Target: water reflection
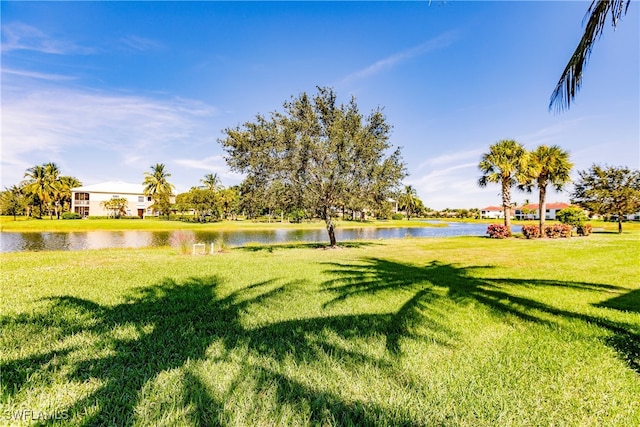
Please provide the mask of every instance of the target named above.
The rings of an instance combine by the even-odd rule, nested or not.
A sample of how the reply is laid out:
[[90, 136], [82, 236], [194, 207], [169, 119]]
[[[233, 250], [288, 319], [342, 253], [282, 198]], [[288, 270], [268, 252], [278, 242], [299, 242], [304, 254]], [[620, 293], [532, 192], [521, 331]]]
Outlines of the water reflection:
[[[328, 237], [325, 229], [276, 229], [270, 230], [204, 231], [162, 231], [158, 232], [142, 231], [120, 231], [54, 232], [0, 233], [0, 252], [62, 250], [78, 250], [112, 248], [128, 248], [172, 246], [179, 246], [180, 241], [209, 243], [221, 240], [228, 246], [241, 246], [251, 243], [262, 244], [292, 242], [328, 242]], [[447, 227], [352, 228], [336, 229], [337, 241], [370, 240], [411, 237], [486, 236], [487, 224], [469, 223], [447, 223]], [[520, 227], [513, 227], [514, 232], [520, 231]]]

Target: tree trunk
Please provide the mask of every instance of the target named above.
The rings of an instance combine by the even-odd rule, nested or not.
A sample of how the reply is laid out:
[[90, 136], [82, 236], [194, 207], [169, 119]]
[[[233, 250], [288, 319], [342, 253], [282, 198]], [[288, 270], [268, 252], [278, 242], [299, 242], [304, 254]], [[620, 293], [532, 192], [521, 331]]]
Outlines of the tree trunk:
[[545, 233], [544, 229], [546, 213], [546, 186], [539, 186], [539, 225], [540, 237], [544, 237]]
[[504, 216], [504, 224], [507, 229], [508, 235], [511, 236], [511, 214], [510, 187], [507, 181], [503, 179], [502, 186], [502, 196]]
[[335, 234], [335, 227], [332, 221], [329, 221], [329, 224], [327, 224], [327, 230], [329, 235], [330, 245], [332, 247], [336, 247], [337, 244]]
[[621, 234], [622, 232], [622, 216], [620, 213], [618, 216], [618, 233]]
[[329, 237], [331, 247], [336, 247], [337, 242], [335, 236], [335, 225], [332, 220], [331, 215], [328, 208], [324, 207], [322, 209], [322, 216], [325, 221], [326, 227]]

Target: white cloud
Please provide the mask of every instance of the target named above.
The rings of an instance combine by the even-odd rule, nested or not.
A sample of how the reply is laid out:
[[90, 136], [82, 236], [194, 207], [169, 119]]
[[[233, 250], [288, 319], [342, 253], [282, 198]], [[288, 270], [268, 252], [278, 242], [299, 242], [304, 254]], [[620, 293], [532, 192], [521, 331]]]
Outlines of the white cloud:
[[81, 46], [71, 41], [58, 39], [50, 35], [35, 27], [17, 22], [12, 23], [6, 23], [2, 25], [2, 52], [6, 52], [16, 50], [28, 50], [42, 53], [63, 55], [68, 54], [88, 54], [93, 52], [93, 49]]
[[127, 35], [129, 36], [123, 37], [119, 40], [121, 44], [125, 46], [126, 48], [138, 51], [156, 50], [162, 47], [160, 43], [150, 39], [134, 35]]
[[582, 123], [589, 120], [593, 120], [595, 118], [582, 117], [574, 119], [562, 121], [535, 131], [530, 133], [517, 136], [515, 139], [525, 145], [530, 149], [534, 149], [537, 145], [560, 145], [557, 140], [561, 139], [564, 134], [569, 134], [579, 128]]
[[[200, 101], [180, 98], [157, 98], [113, 92], [96, 91], [39, 84], [33, 80], [28, 84], [14, 82], [9, 79], [3, 83], [2, 116], [2, 183], [8, 185], [19, 182], [26, 168], [38, 163], [44, 158], [48, 161], [59, 161], [95, 164], [93, 172], [98, 173], [97, 169], [120, 168], [124, 165], [136, 165], [167, 161], [175, 157], [175, 153], [200, 145], [212, 143], [216, 132], [212, 127], [212, 118], [219, 114], [217, 109]], [[110, 160], [112, 165], [100, 164]]]
[[414, 47], [401, 51], [382, 59], [368, 66], [345, 77], [341, 82], [343, 84], [351, 83], [358, 80], [372, 76], [384, 70], [390, 69], [408, 60], [425, 54], [434, 50], [449, 46], [455, 40], [456, 36], [456, 32], [447, 32]]
[[449, 153], [436, 157], [431, 158], [420, 164], [417, 168], [418, 171], [424, 168], [445, 165], [454, 165], [462, 161], [468, 161], [472, 159], [476, 162], [474, 165], [477, 165], [483, 152], [483, 149], [475, 149], [454, 153]]
[[33, 72], [35, 71], [18, 70], [14, 69], [2, 68], [1, 73], [4, 75], [10, 75], [32, 79], [35, 79], [47, 81], [65, 81], [74, 80], [74, 77], [56, 74]]

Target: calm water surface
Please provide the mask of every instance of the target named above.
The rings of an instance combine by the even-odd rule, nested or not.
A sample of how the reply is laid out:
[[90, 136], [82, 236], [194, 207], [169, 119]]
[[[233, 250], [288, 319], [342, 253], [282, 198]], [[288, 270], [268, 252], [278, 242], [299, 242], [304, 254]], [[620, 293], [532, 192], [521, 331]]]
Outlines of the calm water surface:
[[[276, 229], [274, 230], [241, 230], [229, 232], [221, 231], [206, 232], [178, 231], [153, 232], [149, 231], [100, 231], [78, 232], [52, 232], [0, 233], [0, 252], [66, 250], [84, 250], [89, 249], [155, 247], [170, 245], [177, 246], [180, 239], [186, 237], [196, 242], [213, 242], [221, 238], [228, 246], [240, 246], [250, 243], [264, 244], [290, 242], [316, 242], [323, 243], [328, 241], [326, 229], [308, 230]], [[336, 229], [336, 237], [338, 241], [369, 240], [410, 237], [485, 236], [488, 224], [448, 223], [446, 227], [359, 228], [355, 229]], [[512, 228], [514, 232], [519, 231], [517, 226]]]

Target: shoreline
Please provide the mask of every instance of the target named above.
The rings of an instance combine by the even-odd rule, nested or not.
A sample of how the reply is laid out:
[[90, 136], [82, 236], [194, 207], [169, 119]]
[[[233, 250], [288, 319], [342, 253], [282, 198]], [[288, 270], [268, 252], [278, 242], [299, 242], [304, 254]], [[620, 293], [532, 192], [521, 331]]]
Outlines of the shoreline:
[[[0, 219], [0, 232], [72, 232], [95, 231], [174, 231], [178, 230], [207, 231], [263, 230], [280, 229], [325, 229], [325, 222], [318, 221], [297, 223], [283, 222], [255, 222], [251, 220], [225, 220], [217, 222], [203, 223], [194, 223], [156, 219], [89, 219], [79, 220], [19, 219], [15, 221], [11, 218], [4, 217]], [[364, 221], [336, 221], [337, 227], [345, 229], [377, 227], [382, 228], [418, 227], [445, 227], [447, 222], [455, 222], [449, 220], [443, 221], [439, 224], [437, 220], [417, 219], [412, 220]]]

